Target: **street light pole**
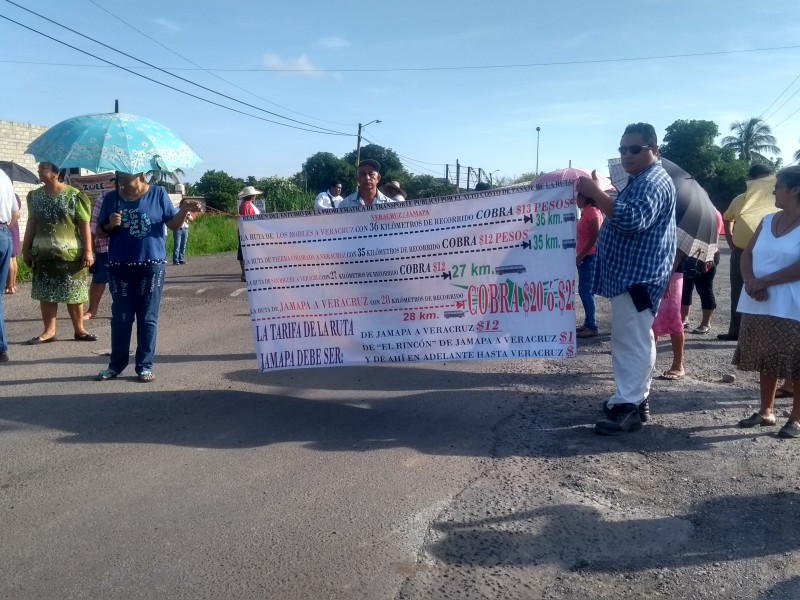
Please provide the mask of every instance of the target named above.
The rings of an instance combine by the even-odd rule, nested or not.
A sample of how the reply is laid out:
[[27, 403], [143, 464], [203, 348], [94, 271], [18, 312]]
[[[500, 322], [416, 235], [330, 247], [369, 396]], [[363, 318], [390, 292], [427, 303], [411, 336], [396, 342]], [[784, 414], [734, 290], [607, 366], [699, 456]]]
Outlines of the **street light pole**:
[[362, 135], [362, 130], [371, 124], [376, 123], [381, 123], [381, 121], [376, 119], [365, 124], [358, 123], [357, 146], [356, 158], [355, 165], [357, 169], [360, 162], [360, 151]]
[[539, 172], [539, 143], [540, 129], [541, 129], [538, 125], [536, 128], [537, 135], [536, 156], [536, 171], [535, 175], [538, 176]]

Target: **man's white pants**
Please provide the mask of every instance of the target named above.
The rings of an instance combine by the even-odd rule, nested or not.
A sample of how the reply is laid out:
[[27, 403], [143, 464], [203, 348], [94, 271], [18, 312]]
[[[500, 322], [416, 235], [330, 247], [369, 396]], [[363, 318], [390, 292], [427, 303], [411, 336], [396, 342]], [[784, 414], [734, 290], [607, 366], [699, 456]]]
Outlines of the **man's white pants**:
[[639, 313], [635, 307], [628, 291], [611, 298], [612, 321], [611, 338], [612, 369], [617, 391], [608, 401], [609, 406], [626, 403], [639, 404], [649, 395], [652, 375], [656, 360], [656, 346], [652, 326], [655, 318], [649, 308]]

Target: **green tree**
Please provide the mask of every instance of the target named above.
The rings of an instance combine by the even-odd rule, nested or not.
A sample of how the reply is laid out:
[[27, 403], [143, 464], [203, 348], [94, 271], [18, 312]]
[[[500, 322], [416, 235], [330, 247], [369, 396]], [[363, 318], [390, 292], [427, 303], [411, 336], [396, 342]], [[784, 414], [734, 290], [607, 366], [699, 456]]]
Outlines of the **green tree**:
[[737, 159], [732, 149], [719, 149], [719, 159], [715, 164], [713, 173], [709, 178], [697, 179], [707, 192], [714, 205], [723, 213], [732, 199], [746, 190], [746, 183], [749, 165], [746, 161]]
[[214, 209], [233, 214], [237, 214], [237, 195], [244, 185], [242, 180], [229, 175], [224, 171], [209, 170], [204, 173], [198, 182], [194, 186], [199, 194], [205, 197], [207, 205]]
[[776, 138], [772, 135], [770, 127], [763, 121], [757, 118], [752, 118], [748, 120], [732, 123], [730, 128], [734, 135], [723, 138], [721, 142], [723, 148], [735, 150], [740, 160], [744, 160], [751, 164], [757, 162], [770, 162], [763, 153], [779, 154], [780, 150], [776, 145]]
[[720, 159], [720, 152], [714, 141], [719, 133], [718, 127], [713, 121], [697, 120], [675, 120], [667, 129], [662, 143], [659, 148], [659, 154], [665, 158], [675, 163], [701, 182], [714, 175], [717, 163]]
[[181, 169], [170, 171], [157, 169], [149, 171], [146, 175], [149, 184], [154, 185], [160, 185], [166, 189], [170, 193], [175, 193], [175, 185], [180, 184], [179, 176], [184, 178], [185, 174]]
[[263, 192], [265, 207], [268, 212], [283, 212], [303, 210], [310, 210], [313, 206], [313, 201], [316, 194], [302, 190], [290, 179], [274, 176], [273, 177], [263, 178], [255, 182], [255, 187]]
[[332, 180], [338, 180], [342, 182], [344, 190], [351, 192], [355, 189], [355, 167], [351, 164], [329, 152], [317, 152], [306, 160], [302, 166], [302, 173], [296, 174], [293, 178], [295, 184], [302, 189], [307, 189], [315, 194], [328, 189]]
[[[397, 153], [390, 149], [376, 144], [370, 144], [361, 147], [360, 154], [360, 160], [371, 159], [378, 161], [381, 165], [380, 174], [383, 181], [396, 180], [402, 183], [409, 178], [409, 174], [404, 167]], [[354, 150], [344, 156], [343, 160], [351, 165], [355, 165], [356, 151]]]
[[450, 195], [455, 193], [454, 185], [443, 178], [437, 178], [430, 175], [412, 175], [407, 178], [405, 182], [400, 182], [403, 186], [408, 195], [409, 199], [426, 198], [436, 197]]

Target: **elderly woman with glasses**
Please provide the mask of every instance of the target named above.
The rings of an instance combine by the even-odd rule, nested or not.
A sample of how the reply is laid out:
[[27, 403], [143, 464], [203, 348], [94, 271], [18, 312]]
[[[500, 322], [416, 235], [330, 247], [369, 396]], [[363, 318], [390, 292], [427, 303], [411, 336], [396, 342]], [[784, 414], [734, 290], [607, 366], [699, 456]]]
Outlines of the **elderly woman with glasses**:
[[108, 254], [109, 288], [112, 297], [111, 318], [111, 354], [108, 367], [97, 375], [96, 380], [103, 381], [115, 378], [128, 366], [131, 336], [134, 320], [137, 326], [137, 347], [135, 357], [135, 370], [140, 381], [149, 382], [155, 380], [153, 365], [155, 354], [158, 317], [166, 267], [165, 226], [174, 231], [182, 226], [191, 210], [199, 210], [199, 204], [194, 201], [183, 201], [177, 211], [163, 187], [149, 185], [143, 173], [133, 174], [117, 173], [117, 190], [106, 194], [98, 216], [96, 232], [99, 237], [109, 239]]
[[63, 176], [56, 165], [43, 161], [38, 167], [38, 174], [43, 186], [29, 193], [27, 197], [28, 219], [21, 250], [24, 263], [32, 269], [33, 277], [31, 294], [33, 299], [39, 300], [44, 329], [41, 334], [25, 342], [29, 345], [36, 345], [55, 341], [58, 303], [65, 303], [73, 326], [75, 340], [92, 342], [98, 339], [84, 329], [83, 304], [88, 301], [88, 269], [93, 263], [90, 223], [91, 201], [83, 192], [64, 183]]
[[800, 438], [800, 165], [779, 170], [774, 191], [775, 203], [779, 211], [764, 217], [742, 255], [740, 266], [745, 288], [737, 307], [742, 316], [738, 345], [732, 362], [742, 370], [759, 372], [761, 406], [759, 411], [738, 423], [739, 427], [775, 426], [774, 402], [778, 378], [784, 377], [793, 384], [794, 403], [786, 423], [777, 434], [784, 438]]

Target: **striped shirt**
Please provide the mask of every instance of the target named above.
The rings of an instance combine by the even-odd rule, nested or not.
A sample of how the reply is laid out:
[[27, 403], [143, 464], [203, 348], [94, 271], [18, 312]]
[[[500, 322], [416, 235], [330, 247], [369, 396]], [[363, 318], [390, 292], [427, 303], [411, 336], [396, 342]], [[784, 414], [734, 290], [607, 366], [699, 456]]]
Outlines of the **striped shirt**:
[[96, 235], [97, 221], [105, 196], [110, 192], [106, 192], [95, 199], [91, 214], [90, 227], [94, 242], [94, 248], [96, 253], [108, 253], [108, 238], [102, 238]]
[[594, 293], [609, 298], [620, 294], [637, 284], [643, 284], [649, 295], [654, 315], [668, 285], [676, 250], [676, 230], [675, 215], [676, 191], [671, 179], [658, 161], [631, 179], [615, 200], [612, 216], [605, 219], [600, 231], [597, 246], [598, 266], [594, 283]]

